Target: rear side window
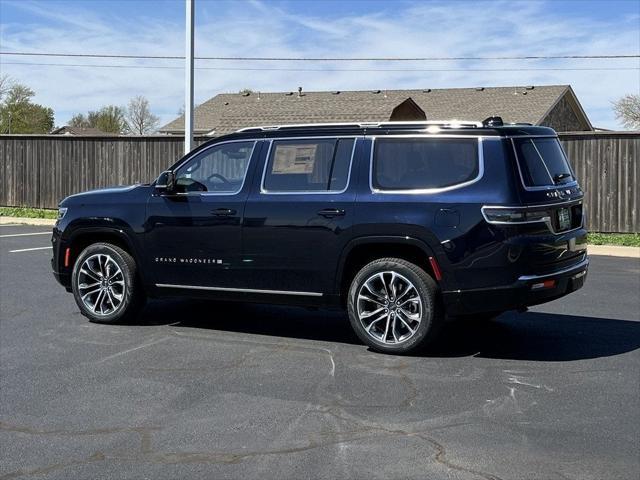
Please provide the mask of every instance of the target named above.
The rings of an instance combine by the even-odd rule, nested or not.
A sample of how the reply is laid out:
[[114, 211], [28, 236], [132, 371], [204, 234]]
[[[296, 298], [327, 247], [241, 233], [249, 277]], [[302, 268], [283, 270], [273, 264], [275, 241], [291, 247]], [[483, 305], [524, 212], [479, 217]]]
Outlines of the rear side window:
[[525, 186], [533, 187], [554, 185], [572, 182], [575, 180], [572, 172], [559, 142], [556, 138], [519, 138], [514, 140], [517, 155]]
[[379, 190], [415, 190], [444, 188], [453, 186], [473, 180], [479, 175], [478, 140], [474, 138], [409, 138], [405, 139], [393, 138], [378, 138], [375, 142], [373, 162], [372, 183], [373, 188]]
[[338, 192], [344, 190], [347, 186], [354, 142], [354, 139], [342, 139], [328, 138], [311, 140], [279, 140], [273, 142], [266, 168], [263, 184], [263, 190], [270, 192]]

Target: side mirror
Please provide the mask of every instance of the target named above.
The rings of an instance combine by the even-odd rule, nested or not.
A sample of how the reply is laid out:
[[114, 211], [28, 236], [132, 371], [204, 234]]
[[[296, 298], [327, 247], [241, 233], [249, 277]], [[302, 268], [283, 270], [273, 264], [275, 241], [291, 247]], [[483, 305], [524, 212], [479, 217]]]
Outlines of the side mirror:
[[167, 193], [169, 194], [173, 192], [175, 188], [175, 174], [172, 170], [168, 170], [161, 173], [156, 181], [155, 188], [157, 192], [162, 193]]

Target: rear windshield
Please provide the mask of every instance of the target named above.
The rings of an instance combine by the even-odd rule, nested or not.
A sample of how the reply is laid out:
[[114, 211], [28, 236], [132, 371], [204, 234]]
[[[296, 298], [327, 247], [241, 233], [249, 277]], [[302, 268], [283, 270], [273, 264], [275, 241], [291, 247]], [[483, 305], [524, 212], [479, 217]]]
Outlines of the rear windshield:
[[514, 140], [519, 163], [525, 185], [530, 187], [554, 185], [568, 183], [574, 181], [574, 177], [560, 144], [556, 138], [520, 138]]
[[476, 178], [479, 174], [478, 141], [474, 138], [467, 139], [457, 138], [422, 139], [377, 138], [375, 143], [372, 182], [374, 188], [380, 190], [405, 190], [443, 188], [467, 182]]

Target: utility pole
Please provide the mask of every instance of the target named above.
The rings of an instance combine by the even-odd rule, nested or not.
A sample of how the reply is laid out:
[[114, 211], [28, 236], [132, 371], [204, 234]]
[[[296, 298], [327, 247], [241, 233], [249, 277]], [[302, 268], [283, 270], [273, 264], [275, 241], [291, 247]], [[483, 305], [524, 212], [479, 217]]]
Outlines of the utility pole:
[[185, 71], [185, 126], [184, 151], [185, 155], [191, 151], [193, 146], [193, 116], [194, 94], [194, 6], [195, 0], [185, 0], [186, 4], [186, 32]]

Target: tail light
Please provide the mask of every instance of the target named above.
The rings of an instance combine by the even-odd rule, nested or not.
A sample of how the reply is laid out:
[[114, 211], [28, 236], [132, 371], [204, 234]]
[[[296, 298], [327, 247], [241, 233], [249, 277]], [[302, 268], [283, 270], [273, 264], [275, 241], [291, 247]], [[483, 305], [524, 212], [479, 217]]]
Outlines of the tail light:
[[493, 224], [520, 224], [542, 222], [551, 223], [552, 210], [547, 209], [536, 209], [524, 207], [482, 207], [482, 213], [486, 221]]

